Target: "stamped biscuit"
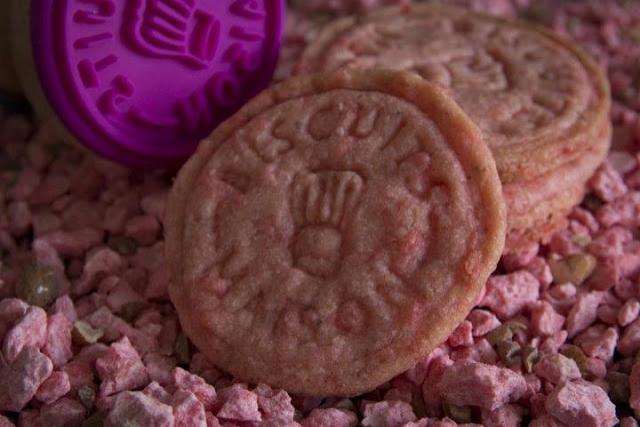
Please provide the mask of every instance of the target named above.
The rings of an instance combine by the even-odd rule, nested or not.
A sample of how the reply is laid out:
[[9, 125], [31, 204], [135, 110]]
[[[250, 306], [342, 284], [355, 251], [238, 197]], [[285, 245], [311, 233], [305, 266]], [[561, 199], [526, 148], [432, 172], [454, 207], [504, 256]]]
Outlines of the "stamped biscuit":
[[507, 183], [536, 177], [579, 157], [589, 148], [593, 134], [608, 122], [609, 90], [606, 78], [596, 63], [577, 47], [545, 29], [527, 23], [508, 21], [458, 8], [423, 4], [413, 4], [408, 6], [386, 8], [369, 15], [343, 18], [325, 27], [316, 40], [308, 46], [297, 68], [299, 74], [348, 68], [389, 68], [411, 71], [445, 88], [481, 129], [494, 154], [502, 182]]
[[210, 360], [242, 380], [311, 395], [352, 395], [372, 389], [408, 368], [443, 341], [467, 315], [505, 245], [505, 210], [501, 187], [492, 156], [476, 126], [442, 90], [409, 73], [385, 71], [352, 71], [294, 79], [264, 92], [213, 133], [181, 171], [169, 198], [166, 221], [166, 251], [171, 276], [170, 293], [187, 335]]

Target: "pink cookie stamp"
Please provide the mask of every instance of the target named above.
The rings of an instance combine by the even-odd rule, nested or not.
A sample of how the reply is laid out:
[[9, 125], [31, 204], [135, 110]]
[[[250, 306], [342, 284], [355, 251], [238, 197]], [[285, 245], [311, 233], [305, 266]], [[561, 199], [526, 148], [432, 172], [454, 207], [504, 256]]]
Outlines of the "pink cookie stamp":
[[247, 101], [269, 85], [278, 57], [283, 28], [285, 0], [32, 0], [31, 11], [33, 56], [43, 91], [64, 126], [77, 140], [105, 157], [134, 167], [149, 168], [167, 168], [179, 166], [194, 152], [200, 140]]

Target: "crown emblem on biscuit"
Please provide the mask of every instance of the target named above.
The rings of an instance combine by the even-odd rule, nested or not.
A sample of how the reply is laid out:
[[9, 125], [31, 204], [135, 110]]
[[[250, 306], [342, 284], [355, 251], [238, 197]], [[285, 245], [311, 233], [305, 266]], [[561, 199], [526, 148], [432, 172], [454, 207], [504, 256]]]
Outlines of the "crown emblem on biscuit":
[[220, 40], [220, 21], [203, 10], [196, 7], [196, 0], [129, 0], [124, 18], [124, 34], [137, 50], [152, 56], [174, 59], [185, 62], [195, 67], [204, 68], [213, 60]]
[[292, 204], [292, 211], [297, 231], [293, 248], [295, 266], [314, 276], [329, 277], [337, 272], [340, 260], [343, 235], [343, 229], [351, 212], [355, 209], [359, 201], [363, 186], [363, 180], [357, 173], [348, 171], [313, 173], [297, 177], [293, 185]]

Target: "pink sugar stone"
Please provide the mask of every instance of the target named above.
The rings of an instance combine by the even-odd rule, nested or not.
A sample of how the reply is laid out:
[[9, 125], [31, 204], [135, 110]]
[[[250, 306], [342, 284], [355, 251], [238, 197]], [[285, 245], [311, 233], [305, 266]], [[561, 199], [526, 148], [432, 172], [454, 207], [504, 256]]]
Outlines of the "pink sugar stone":
[[591, 325], [597, 319], [597, 309], [603, 297], [603, 293], [594, 291], [578, 295], [576, 303], [569, 312], [566, 322], [566, 327], [569, 337], [573, 337]]
[[15, 424], [12, 422], [7, 418], [1, 415], [0, 416], [0, 427], [15, 427]]
[[638, 163], [635, 157], [625, 151], [620, 151], [612, 150], [607, 156], [607, 161], [612, 168], [616, 170], [620, 175], [624, 175], [630, 172], [635, 169]]
[[109, 206], [105, 210], [103, 227], [112, 234], [116, 235], [124, 233], [126, 222], [138, 212], [138, 199], [133, 195], [128, 195], [116, 200]]
[[168, 193], [167, 191], [159, 191], [161, 192], [156, 192], [143, 197], [140, 203], [142, 210], [145, 214], [150, 215], [157, 219], [161, 224], [164, 220], [165, 210], [167, 201]]
[[42, 177], [39, 172], [31, 168], [26, 168], [21, 170], [17, 177], [16, 181], [13, 186], [9, 191], [8, 195], [15, 200], [25, 200], [29, 198], [40, 184]]
[[539, 335], [550, 336], [562, 330], [565, 320], [564, 316], [558, 314], [550, 303], [545, 301], [533, 303], [530, 308], [531, 314], [531, 324], [532, 330], [535, 335]]
[[502, 264], [507, 271], [512, 272], [523, 268], [530, 264], [538, 254], [539, 250], [539, 244], [536, 242], [531, 242], [521, 247], [519, 247], [517, 251], [504, 254], [502, 258]]
[[605, 379], [607, 372], [607, 368], [604, 360], [593, 357], [587, 358], [586, 369], [587, 373], [598, 379]]
[[37, 238], [53, 231], [59, 230], [62, 226], [62, 220], [54, 213], [47, 208], [41, 208], [33, 211], [31, 220], [33, 228], [33, 235]]
[[22, 236], [28, 232], [32, 224], [32, 214], [28, 204], [22, 200], [10, 203], [7, 209], [7, 214], [9, 222], [8, 226], [11, 233], [15, 236]]
[[638, 422], [632, 417], [626, 417], [620, 420], [620, 427], [638, 427]]
[[482, 423], [484, 427], [520, 427], [523, 417], [523, 408], [519, 406], [508, 404], [501, 407], [495, 410], [488, 410], [486, 409], [482, 411]]
[[615, 295], [625, 301], [633, 298], [640, 294], [639, 283], [638, 283], [626, 278], [625, 278], [615, 283], [614, 291]]
[[53, 367], [50, 360], [36, 349], [32, 347], [25, 347], [11, 363], [0, 368], [0, 411], [20, 411], [35, 395], [38, 389], [41, 385], [51, 374]]
[[611, 325], [616, 325], [618, 322], [618, 317], [620, 310], [619, 308], [611, 305], [604, 304], [599, 306], [597, 310], [597, 319], [606, 324]]
[[457, 362], [446, 369], [443, 376], [438, 385], [445, 400], [459, 406], [470, 405], [492, 410], [496, 409], [506, 403], [518, 400], [527, 390], [526, 382], [523, 376], [509, 369], [475, 362], [462, 361]]
[[545, 407], [550, 415], [562, 422], [571, 426], [598, 427], [612, 427], [617, 424], [618, 420], [616, 416], [615, 407], [604, 390], [597, 386], [583, 380], [567, 381], [557, 388], [548, 396]]
[[125, 265], [124, 259], [116, 252], [106, 247], [102, 247], [94, 251], [87, 255], [80, 280], [74, 286], [74, 294], [79, 295], [87, 293], [94, 289], [97, 281], [106, 276], [118, 274]]
[[172, 395], [162, 386], [158, 382], [152, 381], [143, 389], [143, 393], [163, 403], [167, 404], [171, 404], [172, 399]]
[[537, 375], [553, 384], [559, 384], [568, 380], [581, 378], [581, 373], [575, 361], [561, 354], [558, 353], [544, 356], [534, 367], [534, 371]]
[[85, 228], [71, 231], [54, 231], [43, 236], [37, 239], [36, 242], [40, 240], [46, 242], [54, 248], [60, 256], [67, 258], [77, 258], [82, 256], [91, 248], [101, 243], [104, 237], [104, 231], [93, 228]]
[[49, 404], [54, 402], [69, 392], [71, 389], [69, 378], [67, 373], [63, 371], [54, 371], [40, 386], [35, 394], [35, 398], [44, 403]]
[[422, 385], [422, 393], [426, 411], [428, 415], [435, 416], [441, 415], [442, 407], [442, 397], [440, 383], [449, 366], [455, 364], [447, 354], [443, 354], [436, 357], [430, 365], [427, 376]]
[[415, 421], [416, 417], [410, 404], [402, 401], [380, 401], [382, 402], [371, 403], [366, 405], [364, 411], [364, 417], [361, 424], [366, 427], [380, 427], [384, 426], [393, 427], [400, 427], [409, 422]]
[[207, 427], [206, 415], [204, 407], [194, 394], [185, 390], [177, 390], [174, 395], [171, 403], [175, 420], [175, 427]]
[[62, 312], [48, 317], [47, 323], [46, 342], [41, 351], [50, 358], [55, 368], [60, 368], [69, 360], [73, 357], [73, 352], [71, 347], [72, 341], [71, 333], [73, 328], [72, 322]]
[[569, 216], [573, 220], [577, 221], [584, 225], [589, 231], [590, 233], [594, 233], [599, 232], [600, 226], [596, 219], [591, 212], [578, 206], [573, 209]]
[[210, 412], [206, 412], [205, 415], [206, 415], [207, 427], [221, 427], [222, 425], [218, 419]]
[[144, 290], [144, 295], [147, 299], [156, 300], [169, 300], [168, 286], [169, 284], [169, 273], [166, 265], [162, 265], [161, 267], [151, 272], [148, 284]]
[[590, 180], [589, 185], [590, 189], [602, 200], [608, 202], [612, 201], [622, 196], [627, 193], [628, 189], [621, 176], [616, 169], [613, 168], [609, 162], [604, 162], [599, 168]]
[[577, 290], [576, 286], [570, 283], [565, 283], [563, 284], [558, 284], [553, 286], [549, 289], [547, 293], [555, 299], [560, 300], [564, 300], [569, 299], [577, 295]]
[[392, 388], [387, 390], [383, 397], [383, 400], [388, 401], [401, 401], [406, 402], [410, 404], [413, 398], [412, 391], [410, 390], [398, 388]]
[[148, 215], [141, 215], [132, 218], [125, 224], [125, 235], [134, 239], [140, 246], [149, 246], [156, 242], [161, 228], [160, 223], [154, 216]]
[[283, 390], [274, 390], [266, 384], [260, 384], [253, 390], [258, 396], [258, 404], [260, 412], [263, 414], [263, 421], [271, 421], [281, 423], [288, 423], [293, 421], [295, 413], [295, 409], [291, 402], [291, 398], [287, 392]]
[[71, 322], [75, 322], [77, 319], [77, 315], [74, 304], [70, 297], [68, 295], [64, 295], [56, 299], [52, 306], [50, 311], [52, 315], [61, 314]]
[[615, 327], [607, 327], [603, 325], [596, 325], [589, 328], [579, 335], [576, 338], [574, 342], [584, 350], [585, 354], [591, 357], [595, 357], [607, 362], [612, 359], [618, 339], [618, 333]]
[[164, 249], [164, 242], [159, 242], [154, 245], [149, 247], [140, 247], [134, 256], [130, 257], [131, 266], [142, 268], [150, 272], [158, 269], [165, 264]]
[[165, 356], [156, 352], [149, 352], [144, 357], [145, 366], [151, 380], [157, 382], [162, 385], [170, 384], [172, 380], [172, 371], [176, 366], [176, 362], [174, 358], [169, 356]]
[[593, 273], [588, 280], [589, 287], [594, 290], [606, 291], [614, 287], [623, 280], [623, 274], [621, 260], [623, 255], [620, 256], [610, 257], [599, 260], [599, 261]]
[[222, 392], [221, 397], [222, 405], [216, 415], [217, 417], [221, 419], [239, 422], [259, 422], [263, 419], [258, 406], [258, 395], [248, 390], [239, 384], [235, 384]]
[[495, 315], [489, 311], [481, 309], [474, 309], [467, 318], [471, 323], [473, 327], [473, 336], [476, 337], [483, 336], [498, 327], [501, 323]]
[[127, 283], [121, 280], [117, 280], [114, 287], [108, 291], [106, 302], [110, 309], [115, 312], [120, 312], [123, 307], [128, 304], [137, 303], [141, 304], [144, 303], [144, 298]]
[[640, 362], [635, 362], [631, 370], [629, 380], [630, 396], [629, 403], [630, 407], [634, 410], [636, 416], [640, 418]]
[[465, 320], [456, 328], [450, 336], [448, 340], [450, 347], [467, 347], [472, 346], [474, 342], [472, 333], [473, 327], [471, 322]]
[[308, 417], [301, 421], [302, 427], [323, 427], [327, 426], [344, 427], [356, 427], [358, 423], [358, 419], [353, 413], [333, 408], [329, 408], [325, 409], [315, 409], [310, 413]]
[[519, 271], [506, 275], [491, 276], [487, 283], [487, 292], [483, 300], [480, 305], [489, 308], [501, 319], [507, 319], [516, 315], [530, 303], [538, 300], [540, 283], [532, 274], [527, 271]]
[[60, 216], [64, 229], [93, 228], [101, 228], [102, 224], [102, 212], [96, 204], [85, 200], [73, 200], [62, 212]]
[[566, 427], [566, 425], [556, 420], [550, 416], [545, 414], [531, 421], [528, 427]]
[[84, 318], [83, 320], [89, 323], [92, 327], [101, 329], [104, 333], [102, 339], [107, 342], [111, 342], [120, 338], [131, 329], [131, 326], [121, 318], [114, 315], [108, 307], [102, 306]]
[[527, 392], [525, 398], [529, 397], [530, 398], [534, 396], [541, 391], [542, 385], [542, 381], [534, 373], [530, 373], [524, 375], [527, 385]]
[[[134, 322], [134, 326], [138, 328], [142, 328], [147, 327], [151, 325], [160, 326], [163, 321], [163, 315], [158, 309], [154, 308], [147, 308], [140, 314], [136, 317]], [[124, 287], [128, 291], [128, 287]], [[135, 292], [132, 288], [131, 290]], [[128, 302], [133, 302], [132, 300]], [[123, 283], [122, 281], [119, 283]]]
[[49, 404], [42, 407], [38, 419], [39, 425], [51, 427], [80, 427], [83, 421], [86, 417], [86, 410], [82, 403], [74, 399], [68, 398], [62, 398], [54, 403]]
[[540, 417], [546, 414], [546, 410], [544, 406], [547, 396], [540, 392], [536, 392], [529, 398], [530, 412], [531, 417]]
[[63, 175], [59, 174], [49, 174], [42, 180], [29, 197], [29, 203], [33, 205], [46, 205], [50, 204], [69, 191], [70, 185], [69, 179]]
[[637, 319], [640, 313], [640, 302], [636, 299], [631, 299], [626, 301], [619, 311], [617, 318], [619, 325], [624, 327], [630, 324]]
[[107, 346], [101, 343], [98, 343], [82, 348], [81, 352], [61, 369], [68, 374], [72, 390], [76, 390], [83, 386], [92, 386], [95, 379], [94, 370], [95, 360], [102, 355], [108, 350]]
[[499, 359], [498, 355], [491, 345], [485, 338], [476, 340], [473, 346], [467, 347], [456, 351], [451, 354], [451, 358], [455, 361], [464, 360], [469, 360], [489, 364], [495, 364]]
[[588, 246], [588, 252], [600, 258], [612, 257], [622, 255], [624, 252], [624, 245], [633, 239], [633, 234], [629, 229], [619, 226], [614, 226], [600, 233]]
[[70, 191], [74, 196], [90, 199], [96, 198], [105, 187], [105, 179], [96, 168], [92, 158], [85, 158], [79, 166], [79, 167], [74, 168], [70, 179], [71, 183]]
[[417, 362], [415, 366], [404, 373], [404, 376], [411, 382], [415, 385], [420, 386], [422, 385], [428, 372], [430, 366], [432, 361], [439, 357], [448, 353], [448, 348], [445, 349], [443, 346], [440, 346], [435, 349], [428, 355]]
[[13, 362], [24, 347], [32, 347], [39, 349], [43, 347], [46, 341], [47, 321], [47, 316], [45, 311], [39, 307], [33, 306], [28, 308], [25, 314], [7, 333], [4, 339], [2, 350], [5, 357], [8, 362]]
[[0, 300], [0, 322], [8, 325], [9, 326], [13, 326], [14, 323], [24, 316], [29, 308], [29, 305], [23, 301], [17, 298], [7, 298]]
[[120, 427], [126, 425], [136, 425], [148, 427], [173, 427], [175, 423], [172, 407], [166, 404], [160, 402], [148, 396], [141, 392], [133, 392], [127, 391], [117, 395], [112, 407], [109, 412], [105, 424], [106, 427]]
[[67, 194], [63, 195], [58, 198], [53, 202], [49, 204], [51, 208], [55, 213], [60, 214], [72, 203], [74, 199], [71, 195]]
[[136, 350], [142, 356], [150, 352], [157, 351], [158, 347], [157, 340], [152, 336], [141, 330], [134, 328], [120, 317], [114, 315], [108, 308], [103, 306], [88, 316], [84, 319], [94, 327], [102, 329], [104, 333], [102, 340], [108, 342], [116, 340], [123, 336], [127, 336]]
[[136, 389], [145, 385], [149, 382], [149, 377], [137, 351], [133, 347], [127, 337], [124, 337], [111, 345], [105, 354], [97, 358], [95, 363], [98, 374], [103, 382], [100, 386], [100, 393], [107, 396], [123, 391]]
[[627, 227], [637, 227], [640, 222], [640, 192], [628, 192], [627, 194], [603, 206], [597, 211], [596, 216], [599, 222], [605, 227], [610, 227], [617, 224]]
[[638, 319], [632, 323], [624, 329], [624, 331], [619, 339], [617, 348], [619, 352], [626, 356], [630, 356], [636, 353], [640, 348], [640, 319]]
[[206, 383], [202, 378], [194, 374], [188, 372], [183, 369], [178, 367], [172, 371], [173, 385], [178, 389], [183, 389], [191, 392], [198, 397], [198, 398], [203, 404], [206, 410], [211, 410], [216, 402], [217, 396], [215, 388], [211, 385]]
[[546, 353], [557, 353], [559, 348], [564, 344], [568, 336], [567, 330], [563, 330], [558, 332], [547, 338], [541, 343], [539, 348], [541, 352]]
[[541, 257], [537, 256], [524, 268], [535, 276], [538, 280], [542, 290], [547, 289], [552, 282], [553, 278], [550, 267], [545, 259]]
[[574, 242], [573, 234], [569, 229], [564, 229], [552, 235], [548, 245], [548, 248], [551, 252], [563, 257], [580, 252], [581, 248]]

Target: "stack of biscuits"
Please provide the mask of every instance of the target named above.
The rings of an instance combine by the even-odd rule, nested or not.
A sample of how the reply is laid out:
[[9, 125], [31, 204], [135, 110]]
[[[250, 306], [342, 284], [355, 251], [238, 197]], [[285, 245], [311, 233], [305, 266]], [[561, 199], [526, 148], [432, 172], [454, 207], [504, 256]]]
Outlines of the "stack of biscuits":
[[582, 200], [588, 180], [605, 157], [610, 145], [609, 83], [593, 60], [573, 45], [546, 30], [524, 23], [505, 21], [451, 7], [415, 4], [383, 9], [369, 15], [341, 18], [324, 28], [303, 54], [295, 76], [258, 96], [205, 140], [177, 178], [167, 208], [167, 253], [171, 278], [170, 292], [186, 333], [211, 360], [245, 382], [264, 382], [293, 392], [315, 395], [354, 395], [371, 389], [412, 366], [445, 339], [472, 309], [505, 248], [511, 252], [548, 237], [565, 223], [568, 212]]
[[523, 22], [511, 22], [457, 8], [424, 4], [414, 4], [384, 9], [372, 14], [339, 19], [323, 29], [317, 38], [307, 49], [297, 67], [298, 74], [349, 68], [389, 68], [410, 71], [445, 88], [479, 127], [493, 153], [503, 186], [508, 210], [507, 251], [514, 251], [531, 241], [544, 240], [566, 223], [566, 214], [583, 199], [587, 181], [605, 157], [609, 147], [611, 130], [609, 119], [610, 99], [607, 79], [594, 60], [575, 46], [549, 31]]

